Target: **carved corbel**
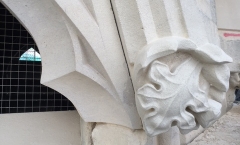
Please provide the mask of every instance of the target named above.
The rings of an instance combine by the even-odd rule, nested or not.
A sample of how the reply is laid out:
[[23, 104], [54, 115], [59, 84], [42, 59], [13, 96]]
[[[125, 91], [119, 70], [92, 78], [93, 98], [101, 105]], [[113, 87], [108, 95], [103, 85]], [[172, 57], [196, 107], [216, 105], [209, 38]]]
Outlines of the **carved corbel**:
[[122, 41], [134, 87], [135, 92], [135, 96], [138, 112], [142, 120], [144, 128], [148, 135], [153, 136], [166, 132], [173, 126], [178, 126], [182, 134], [197, 128], [200, 125], [206, 128], [219, 118], [226, 109], [226, 95], [229, 85], [229, 79], [230, 73], [229, 69], [225, 63], [231, 62], [232, 58], [225, 54], [219, 46], [220, 45], [215, 20], [215, 15], [210, 11], [214, 3], [204, 3], [203, 1], [191, 0], [182, 0], [178, 1], [170, 0], [138, 0], [132, 1], [124, 0], [120, 1], [116, 0], [112, 0], [119, 28]]
[[220, 96], [213, 96], [209, 93], [213, 90], [219, 94], [225, 96], [225, 93], [228, 89], [228, 82], [230, 73], [229, 69], [225, 63], [233, 61], [233, 60], [217, 46], [210, 44], [206, 44], [200, 47], [198, 47], [190, 40], [178, 37], [166, 37], [152, 42], [143, 48], [138, 55], [134, 67], [134, 72], [135, 76], [133, 80], [135, 88], [135, 96], [138, 111], [142, 120], [145, 131], [150, 135], [153, 136], [166, 132], [173, 126], [177, 125], [182, 133], [187, 133], [200, 125], [205, 128], [209, 126], [221, 116], [222, 103], [216, 98]]

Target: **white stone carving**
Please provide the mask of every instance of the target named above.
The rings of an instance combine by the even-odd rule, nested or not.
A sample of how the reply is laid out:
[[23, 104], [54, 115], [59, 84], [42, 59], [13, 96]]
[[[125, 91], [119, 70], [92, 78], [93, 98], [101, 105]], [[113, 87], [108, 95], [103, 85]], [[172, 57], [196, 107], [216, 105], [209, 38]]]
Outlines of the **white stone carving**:
[[74, 105], [85, 122], [103, 122], [116, 124], [128, 127], [134, 129], [142, 129], [141, 121], [136, 108], [133, 89], [126, 62], [117, 30], [115, 21], [111, 7], [110, 1], [100, 0], [96, 1], [90, 0], [45, 0], [41, 1], [37, 0], [18, 0], [14, 1], [8, 0], [1, 0], [7, 6], [30, 32], [37, 44], [42, 58], [42, 72], [41, 83], [58, 91], [68, 98]]
[[205, 128], [212, 124], [216, 119], [222, 115], [223, 110], [226, 110], [226, 92], [228, 89], [228, 84], [230, 73], [229, 68], [224, 64], [233, 61], [230, 57], [221, 50], [218, 35], [216, 24], [216, 16], [212, 10], [213, 3], [194, 0], [183, 0], [179, 1], [169, 0], [143, 0], [129, 1], [125, 0], [121, 1], [113, 0], [113, 4], [118, 24], [120, 28], [120, 32], [130, 71], [133, 81], [138, 111], [143, 123], [144, 128], [148, 135], [153, 136], [166, 132], [173, 126], [177, 125], [182, 133], [186, 133], [197, 128], [199, 124]]
[[[29, 31], [36, 41], [42, 57], [42, 64], [43, 68], [41, 82], [46, 85], [60, 92], [73, 102], [83, 120], [81, 125], [82, 139], [82, 144], [91, 144], [95, 139], [95, 144], [117, 144], [151, 144], [143, 130], [136, 131], [128, 129], [142, 129], [141, 118], [145, 130], [149, 136], [162, 135], [151, 139], [160, 139], [154, 144], [180, 144], [178, 136], [176, 142], [171, 142], [169, 137], [166, 142], [162, 142], [166, 136], [178, 134], [178, 129], [171, 126], [178, 126], [182, 133], [186, 133], [200, 126], [206, 127], [210, 125], [228, 109], [226, 94], [230, 73], [226, 63], [233, 60], [220, 49], [215, 17], [212, 13], [210, 1], [188, 0], [113, 0], [109, 1], [103, 0], [28, 0], [1, 0], [18, 18]], [[114, 142], [118, 136], [109, 136], [116, 130], [120, 130], [120, 135], [128, 134], [132, 140], [125, 136], [120, 141]], [[97, 123], [96, 128], [92, 122], [102, 122], [116, 124], [114, 125]], [[104, 136], [111, 138], [108, 140], [102, 140]], [[168, 134], [160, 134], [169, 130]], [[133, 81], [133, 87], [128, 71]], [[121, 43], [118, 36], [120, 32]], [[114, 9], [113, 15], [112, 4]], [[115, 17], [117, 22], [116, 26]]]
[[177, 37], [168, 37], [166, 38], [162, 38], [149, 44], [140, 51], [134, 66], [134, 81], [136, 101], [139, 114], [142, 119], [145, 130], [149, 135], [153, 136], [168, 131], [171, 126], [177, 125], [182, 133], [186, 133], [196, 128], [199, 124], [205, 128], [212, 124], [221, 114], [221, 102], [216, 101], [216, 99], [208, 93], [213, 89], [220, 94], [225, 94], [228, 89], [228, 84], [230, 72], [225, 63], [233, 60], [218, 47], [209, 43], [198, 48], [192, 41]]

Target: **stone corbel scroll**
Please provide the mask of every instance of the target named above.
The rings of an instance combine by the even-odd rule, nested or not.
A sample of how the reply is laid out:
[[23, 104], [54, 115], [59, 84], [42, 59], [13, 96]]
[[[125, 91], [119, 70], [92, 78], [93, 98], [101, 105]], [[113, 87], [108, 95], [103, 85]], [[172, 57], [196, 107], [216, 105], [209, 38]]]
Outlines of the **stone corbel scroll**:
[[113, 4], [122, 40], [134, 86], [136, 105], [143, 124], [144, 129], [149, 136], [155, 136], [166, 132], [173, 126], [178, 126], [181, 133], [187, 133], [196, 128], [200, 125], [205, 128], [208, 127], [221, 116], [223, 108], [223, 104], [226, 104], [226, 95], [229, 85], [230, 70], [225, 63], [232, 62], [232, 58], [227, 55], [219, 46], [219, 41], [216, 24], [214, 19], [215, 15], [211, 14], [206, 7], [208, 5], [211, 10], [212, 3], [207, 4], [196, 0], [183, 0], [179, 1], [169, 0], [138, 0], [134, 1], [122, 0], [124, 1], [113, 0]]

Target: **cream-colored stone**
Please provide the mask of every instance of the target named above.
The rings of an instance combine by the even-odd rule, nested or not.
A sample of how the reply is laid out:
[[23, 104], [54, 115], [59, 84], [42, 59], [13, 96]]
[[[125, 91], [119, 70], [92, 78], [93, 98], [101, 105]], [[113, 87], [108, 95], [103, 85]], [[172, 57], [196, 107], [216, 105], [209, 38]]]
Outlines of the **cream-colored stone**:
[[122, 126], [110, 124], [97, 123], [92, 133], [92, 135], [93, 145], [153, 145], [152, 143], [148, 141], [148, 138], [146, 134], [143, 130], [133, 130]]
[[[209, 126], [220, 117], [223, 104], [226, 103], [225, 98], [225, 92], [227, 92], [230, 73], [229, 68], [223, 63], [232, 61], [232, 59], [223, 52], [220, 48], [210, 44], [200, 47], [196, 47], [196, 45], [189, 40], [175, 37], [170, 37], [158, 40], [151, 43], [139, 52], [134, 71], [136, 74], [133, 79], [136, 91], [136, 100], [139, 113], [142, 119], [145, 131], [152, 136], [163, 133], [169, 130], [170, 127], [177, 125], [183, 134], [199, 127], [195, 120], [202, 126], [205, 128]], [[223, 99], [219, 97], [223, 95]]]
[[31, 113], [9, 114], [0, 114], [0, 144], [3, 145], [80, 145], [80, 119], [79, 114], [75, 111], [66, 111], [62, 112], [51, 112]]
[[36, 42], [40, 51], [42, 59], [42, 75], [41, 82], [46, 85], [58, 91], [68, 98], [73, 104], [86, 122], [104, 122], [122, 125], [135, 129], [142, 129], [141, 121], [137, 112], [134, 97], [134, 93], [128, 71], [118, 34], [115, 21], [111, 7], [110, 1], [103, 0], [95, 1], [85, 1], [73, 0], [69, 1], [61, 0], [18, 0], [14, 1], [8, 0], [1, 0], [13, 13], [27, 29], [31, 34]]
[[203, 129], [201, 126], [196, 130], [194, 130], [188, 133], [189, 134], [183, 134], [185, 135], [181, 134], [180, 135], [180, 139], [181, 143], [179, 144], [184, 145], [185, 145], [191, 142], [204, 131], [204, 127]]
[[[122, 39], [125, 54], [127, 58], [129, 65], [130, 72], [132, 72], [134, 61], [139, 50], [143, 48], [146, 44], [159, 38], [169, 36], [173, 36], [186, 37], [192, 40], [198, 45], [202, 45], [207, 42], [210, 42], [216, 45], [219, 45], [219, 39], [220, 38], [216, 37], [217, 31], [216, 23], [212, 20], [215, 15], [211, 10], [212, 15], [204, 13], [215, 5], [213, 2], [209, 3], [204, 1], [195, 0], [191, 1], [187, 0], [176, 1], [166, 0], [155, 0], [151, 1], [145, 0], [138, 0], [134, 1], [122, 0], [124, 1], [113, 0], [114, 13], [115, 13], [117, 22], [119, 27], [121, 39]], [[205, 11], [201, 10], [205, 8]], [[211, 17], [212, 19], [207, 18]], [[207, 7], [203, 6], [207, 5]]]
[[174, 127], [169, 130], [166, 134], [158, 136], [152, 137], [148, 137], [144, 130], [132, 130], [132, 129], [117, 125], [109, 124], [98, 123], [93, 130], [92, 135], [93, 145], [143, 145], [180, 145], [179, 131], [177, 127]]
[[92, 140], [91, 136], [94, 126], [95, 128], [96, 123], [92, 123], [86, 122], [80, 117], [80, 130], [81, 134], [80, 132], [81, 136], [81, 145], [92, 145]]
[[215, 0], [216, 2], [217, 20], [218, 28], [222, 29], [233, 30], [240, 30], [240, 15], [239, 11], [240, 1], [238, 0]]
[[[113, 4], [121, 37], [126, 55], [131, 76], [133, 79], [137, 109], [142, 120], [144, 129], [148, 135], [154, 136], [166, 132], [173, 126], [179, 126], [181, 133], [186, 133], [198, 127], [198, 124], [206, 128], [219, 118], [222, 112], [222, 108], [226, 108], [226, 95], [230, 73], [229, 69], [225, 63], [233, 61], [225, 52], [221, 50], [216, 23], [216, 16], [214, 10], [214, 1], [186, 0], [177, 1], [161, 0], [137, 0], [131, 3], [125, 1], [121, 2], [114, 0]], [[133, 24], [136, 28], [131, 28]]]
[[154, 137], [154, 145], [180, 145], [180, 141], [179, 130], [176, 126], [171, 128], [170, 128], [168, 132], [165, 133], [158, 136]]
[[[195, 129], [199, 126], [208, 127], [228, 110], [229, 101], [226, 97], [230, 75], [230, 71], [226, 64], [233, 60], [226, 54], [232, 54], [221, 50], [216, 23], [215, 4], [213, 0], [182, 0], [178, 1], [170, 0], [114, 0], [110, 1], [104, 0], [24, 0], [1, 0], [17, 17], [33, 36], [41, 53], [43, 69], [41, 82], [46, 85], [58, 91], [70, 99], [83, 119], [81, 125], [81, 144], [108, 145], [176, 145], [191, 140], [180, 136], [178, 129], [184, 134]], [[195, 134], [186, 134], [192, 138]], [[104, 122], [95, 124], [89, 122]], [[118, 32], [121, 38], [120, 42]], [[142, 130], [142, 121], [144, 130]]]

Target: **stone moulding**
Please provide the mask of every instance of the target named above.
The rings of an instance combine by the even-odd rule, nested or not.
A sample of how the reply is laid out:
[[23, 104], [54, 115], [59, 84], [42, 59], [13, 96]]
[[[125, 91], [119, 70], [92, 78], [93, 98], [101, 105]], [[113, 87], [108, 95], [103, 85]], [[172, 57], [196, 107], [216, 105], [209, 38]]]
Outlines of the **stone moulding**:
[[134, 96], [134, 92], [119, 38], [111, 6], [110, 1], [100, 0], [96, 1], [88, 0], [45, 0], [41, 1], [37, 0], [0, 0], [20, 21], [33, 37], [39, 49], [42, 60], [42, 70], [41, 83], [58, 91], [68, 98], [74, 105], [82, 118], [86, 122], [102, 122], [120, 125], [134, 129], [142, 129], [141, 121], [136, 108]]
[[181, 133], [187, 133], [200, 125], [205, 128], [209, 126], [220, 117], [222, 108], [222, 101], [209, 94], [213, 89], [223, 96], [228, 89], [230, 73], [229, 69], [225, 63], [232, 62], [232, 58], [223, 52], [218, 46], [208, 43], [199, 47], [196, 46], [191, 40], [179, 37], [165, 37], [152, 42], [144, 47], [138, 54], [135, 62], [133, 80], [135, 88], [135, 97], [138, 111], [143, 123], [144, 128], [148, 135], [153, 136], [166, 132], [173, 126], [178, 126]]

